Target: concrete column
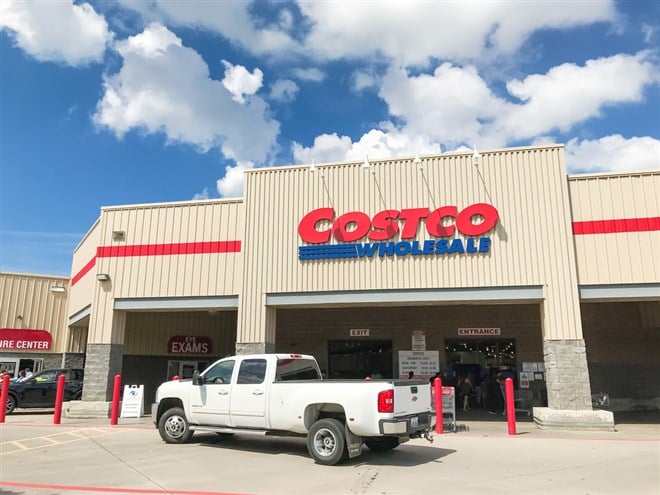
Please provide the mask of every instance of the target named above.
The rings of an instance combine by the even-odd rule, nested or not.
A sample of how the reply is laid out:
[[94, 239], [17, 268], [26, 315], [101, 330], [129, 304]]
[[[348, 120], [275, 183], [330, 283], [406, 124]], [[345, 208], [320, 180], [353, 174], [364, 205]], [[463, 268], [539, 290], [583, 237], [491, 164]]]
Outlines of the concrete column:
[[592, 410], [590, 381], [588, 370], [585, 344], [583, 339], [572, 339], [568, 340], [543, 340], [544, 356], [548, 397], [548, 407], [533, 407], [534, 422], [543, 429], [554, 429], [597, 430], [614, 431], [614, 420], [612, 412], [602, 410], [596, 411]]
[[591, 391], [586, 355], [586, 348], [583, 338], [573, 340], [544, 340], [543, 344], [549, 407], [554, 409], [571, 410], [592, 410]]
[[[237, 335], [236, 352], [237, 355], [244, 354], [254, 354], [271, 353], [275, 352], [276, 322], [276, 308], [270, 307], [266, 307], [261, 312], [263, 319], [260, 325], [263, 330], [262, 332], [257, 332], [257, 334], [263, 337], [265, 341], [259, 342], [240, 342], [244, 338], [248, 336], [242, 333], [239, 326], [239, 331]], [[241, 314], [242, 308], [239, 311], [239, 321], [241, 321]]]

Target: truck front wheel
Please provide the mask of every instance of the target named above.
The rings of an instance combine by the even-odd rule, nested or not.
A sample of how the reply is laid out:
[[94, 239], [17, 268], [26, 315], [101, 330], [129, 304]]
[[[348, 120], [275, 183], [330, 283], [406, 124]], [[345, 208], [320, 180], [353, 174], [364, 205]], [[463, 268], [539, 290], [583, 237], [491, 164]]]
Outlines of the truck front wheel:
[[386, 436], [382, 437], [376, 437], [366, 438], [364, 441], [365, 445], [373, 452], [384, 452], [396, 448], [400, 443], [398, 437]]
[[325, 418], [315, 422], [310, 429], [307, 439], [307, 447], [310, 454], [317, 463], [325, 465], [334, 465], [342, 461], [348, 455], [343, 424], [337, 420], [330, 418]]
[[178, 444], [187, 442], [192, 436], [193, 432], [190, 428], [183, 409], [178, 407], [167, 410], [163, 415], [162, 415], [158, 423], [159, 432], [162, 439], [167, 443], [174, 443]]

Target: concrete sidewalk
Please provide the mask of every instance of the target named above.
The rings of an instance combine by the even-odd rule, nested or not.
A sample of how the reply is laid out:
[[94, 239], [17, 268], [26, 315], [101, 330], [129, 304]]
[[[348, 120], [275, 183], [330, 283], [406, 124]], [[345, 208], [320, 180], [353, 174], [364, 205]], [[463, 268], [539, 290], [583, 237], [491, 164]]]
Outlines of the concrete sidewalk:
[[309, 495], [418, 495], [422, 493], [446, 493], [504, 495], [619, 495], [623, 494], [656, 495], [660, 484], [660, 425], [630, 421], [618, 424], [615, 432], [540, 431], [531, 421], [518, 422], [516, 436], [509, 436], [504, 418], [485, 420], [458, 418], [458, 432], [435, 436], [433, 444], [421, 439], [412, 440], [389, 452], [376, 453], [364, 448], [362, 455], [333, 467], [316, 465], [308, 454], [304, 438], [256, 437], [252, 435], [239, 435], [229, 438], [198, 432], [187, 445], [172, 445], [162, 442], [150, 418], [120, 418], [118, 426], [110, 426], [109, 419], [62, 419], [61, 425], [53, 425], [53, 411], [16, 411], [0, 427], [0, 492], [9, 495], [72, 495], [104, 493], [178, 495]]

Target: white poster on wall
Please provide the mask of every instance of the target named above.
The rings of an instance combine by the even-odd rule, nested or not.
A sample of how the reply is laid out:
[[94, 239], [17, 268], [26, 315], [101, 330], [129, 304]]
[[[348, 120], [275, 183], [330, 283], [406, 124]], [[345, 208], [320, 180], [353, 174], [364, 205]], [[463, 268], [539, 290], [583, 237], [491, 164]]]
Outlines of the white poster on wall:
[[439, 351], [399, 351], [399, 378], [408, 378], [409, 372], [412, 371], [415, 379], [430, 379], [439, 369]]
[[426, 351], [426, 332], [423, 330], [412, 330], [412, 351]]

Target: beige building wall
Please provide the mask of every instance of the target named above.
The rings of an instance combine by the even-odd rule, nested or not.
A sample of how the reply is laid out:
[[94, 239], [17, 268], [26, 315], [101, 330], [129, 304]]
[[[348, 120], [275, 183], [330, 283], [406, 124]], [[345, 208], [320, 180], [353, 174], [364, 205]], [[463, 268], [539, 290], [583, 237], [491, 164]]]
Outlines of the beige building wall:
[[[577, 259], [578, 278], [580, 285], [659, 283], [660, 279], [660, 257], [657, 253], [660, 245], [660, 230], [575, 235], [574, 240]], [[579, 175], [568, 177], [574, 222], [596, 222], [614, 220], [636, 221], [640, 219], [655, 218], [655, 222], [660, 222], [660, 170], [647, 172], [619, 174]]]
[[[61, 277], [0, 272], [0, 328], [43, 330], [48, 331], [52, 338], [52, 345], [50, 350], [44, 352], [59, 353], [64, 352], [67, 336], [67, 309], [68, 295], [70, 288], [68, 278]], [[34, 354], [34, 350], [20, 351], [12, 348], [11, 352], [18, 352]], [[55, 292], [50, 289], [54, 286], [64, 288], [63, 292]]]
[[[93, 308], [90, 319], [88, 342], [102, 344], [124, 342], [125, 314], [114, 309], [116, 299], [193, 297], [239, 295], [241, 283], [240, 271], [242, 264], [241, 242], [243, 225], [241, 200], [223, 200], [125, 206], [103, 208], [99, 226], [99, 235], [94, 272], [85, 276], [93, 279]], [[96, 274], [108, 274], [108, 281], [96, 281]]]
[[[576, 273], [566, 175], [562, 145], [483, 152], [478, 165], [474, 166], [471, 154], [445, 154], [422, 158], [422, 167], [414, 165], [412, 158], [373, 161], [369, 170], [355, 163], [318, 166], [314, 174], [304, 167], [251, 170], [246, 173], [245, 186], [244, 289], [241, 296], [238, 342], [275, 342], [274, 327], [265, 304], [267, 294], [338, 291], [539, 286], [543, 288], [543, 326], [545, 339], [578, 339], [582, 337], [577, 291]], [[432, 210], [445, 205], [456, 205], [459, 211], [469, 205], [482, 202], [494, 205], [499, 213], [499, 224], [489, 235], [492, 241], [490, 253], [479, 255], [445, 255], [302, 261], [298, 260], [298, 246], [304, 245], [297, 232], [299, 222], [308, 212], [321, 207], [333, 207], [337, 216], [352, 211], [362, 211], [371, 217], [382, 210], [427, 207]], [[421, 241], [430, 238], [421, 225], [416, 238]]]
[[72, 266], [71, 291], [68, 309], [68, 313], [69, 317], [73, 316], [91, 306], [96, 282], [95, 274], [96, 252], [99, 242], [101, 229], [99, 219], [93, 225], [79, 244], [74, 251], [73, 255]]

